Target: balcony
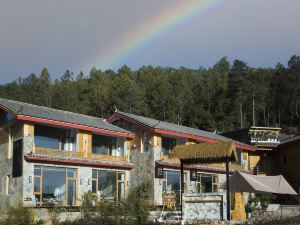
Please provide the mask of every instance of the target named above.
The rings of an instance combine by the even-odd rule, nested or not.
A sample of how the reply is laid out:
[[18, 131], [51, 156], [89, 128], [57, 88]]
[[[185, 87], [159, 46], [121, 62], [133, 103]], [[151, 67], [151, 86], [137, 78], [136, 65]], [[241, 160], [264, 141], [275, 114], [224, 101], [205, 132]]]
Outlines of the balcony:
[[33, 154], [51, 157], [60, 157], [70, 159], [82, 159], [94, 161], [101, 161], [120, 162], [129, 162], [129, 158], [128, 157], [114, 156], [102, 154], [98, 154], [81, 152], [70, 151], [53, 149], [47, 148], [35, 148], [32, 152]]

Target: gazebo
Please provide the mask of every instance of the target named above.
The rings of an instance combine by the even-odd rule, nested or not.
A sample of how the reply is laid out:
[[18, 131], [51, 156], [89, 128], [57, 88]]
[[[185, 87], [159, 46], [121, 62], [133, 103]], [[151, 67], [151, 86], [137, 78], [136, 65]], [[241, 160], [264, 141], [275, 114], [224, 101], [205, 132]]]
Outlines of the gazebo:
[[[181, 186], [182, 188], [184, 185], [183, 175], [184, 177], [183, 166], [186, 164], [209, 163], [226, 163], [226, 186], [227, 191], [226, 195], [227, 199], [227, 220], [230, 220], [230, 205], [229, 174], [229, 163], [233, 161], [233, 162], [237, 161], [237, 155], [235, 146], [234, 142], [230, 141], [222, 141], [224, 142], [203, 143], [199, 144], [181, 145], [176, 146], [170, 153], [170, 157], [175, 158], [179, 158], [181, 167]], [[181, 192], [181, 200], [183, 195], [184, 189]], [[181, 203], [181, 219], [182, 217], [182, 205]]]

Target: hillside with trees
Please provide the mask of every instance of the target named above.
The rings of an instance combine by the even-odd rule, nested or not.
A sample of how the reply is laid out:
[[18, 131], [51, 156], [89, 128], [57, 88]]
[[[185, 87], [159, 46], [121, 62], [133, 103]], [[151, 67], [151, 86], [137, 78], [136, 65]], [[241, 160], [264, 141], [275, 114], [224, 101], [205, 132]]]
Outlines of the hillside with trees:
[[132, 70], [125, 65], [116, 72], [111, 70], [103, 71], [92, 68], [89, 74], [82, 74], [75, 75], [68, 69], [59, 79], [53, 80], [45, 67], [40, 74], [31, 74], [25, 78], [21, 78], [11, 83], [0, 85], [0, 96], [6, 98], [35, 104], [65, 110], [106, 118], [113, 112], [114, 106], [123, 111], [206, 130], [222, 132], [252, 126], [280, 126], [290, 133], [297, 133], [300, 127], [300, 56], [291, 56], [286, 67], [278, 63], [275, 68], [253, 68], [248, 66], [246, 62], [236, 60], [231, 64], [226, 57], [222, 58], [211, 68], [200, 68], [196, 70], [182, 67], [177, 69], [147, 66], [143, 66], [136, 70]]

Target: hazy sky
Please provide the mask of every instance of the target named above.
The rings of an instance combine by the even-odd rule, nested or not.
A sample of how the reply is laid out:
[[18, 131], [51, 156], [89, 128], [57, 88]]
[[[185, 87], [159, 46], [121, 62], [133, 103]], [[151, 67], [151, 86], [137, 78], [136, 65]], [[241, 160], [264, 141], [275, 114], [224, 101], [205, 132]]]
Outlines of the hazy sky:
[[[251, 66], [274, 67], [278, 61], [285, 64], [293, 54], [300, 55], [300, 0], [219, 0], [223, 7], [214, 7], [204, 12], [199, 12], [198, 17], [186, 21], [173, 29], [163, 33], [159, 38], [148, 40], [143, 48], [138, 48], [133, 52], [115, 61], [109, 58], [110, 48], [116, 48], [125, 37], [134, 38], [135, 34], [144, 36], [142, 32], [147, 32], [147, 25], [183, 1], [189, 5], [193, 0], [105, 0], [53, 0], [49, 1], [33, 0], [20, 1], [14, 0], [0, 0], [0, 83], [9, 82], [20, 76], [24, 77], [32, 73], [39, 74], [43, 67], [47, 67], [52, 78], [57, 78], [62, 76], [67, 68], [77, 74], [82, 70], [86, 75], [93, 66], [105, 70], [107, 66], [103, 67], [102, 60], [112, 61], [110, 68], [115, 70], [125, 64], [134, 69], [144, 65], [199, 68], [201, 66], [210, 67], [224, 56], [228, 56], [231, 61], [237, 58], [245, 61]], [[177, 17], [181, 17], [179, 10]], [[143, 27], [142, 31], [139, 27]]]

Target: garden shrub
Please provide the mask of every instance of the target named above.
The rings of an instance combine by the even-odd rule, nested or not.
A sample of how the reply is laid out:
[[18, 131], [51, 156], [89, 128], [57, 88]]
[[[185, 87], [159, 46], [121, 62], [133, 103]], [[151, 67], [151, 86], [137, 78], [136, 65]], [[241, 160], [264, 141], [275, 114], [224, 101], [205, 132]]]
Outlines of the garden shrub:
[[20, 203], [16, 205], [18, 206], [13, 207], [9, 207], [5, 216], [0, 221], [0, 225], [28, 225], [32, 224], [33, 220], [33, 214], [31, 209], [27, 207], [22, 207], [24, 206]]

